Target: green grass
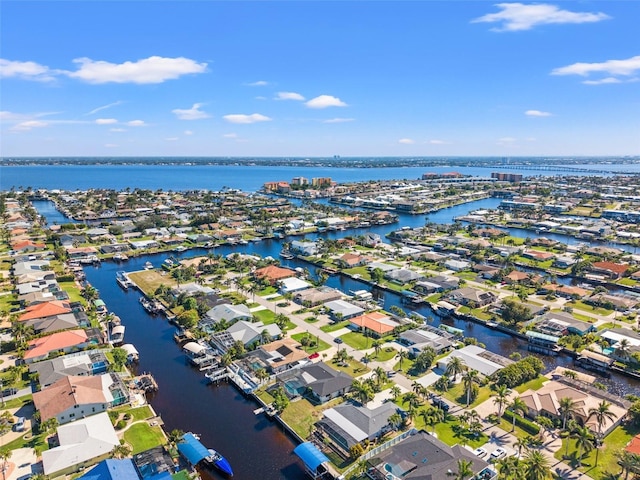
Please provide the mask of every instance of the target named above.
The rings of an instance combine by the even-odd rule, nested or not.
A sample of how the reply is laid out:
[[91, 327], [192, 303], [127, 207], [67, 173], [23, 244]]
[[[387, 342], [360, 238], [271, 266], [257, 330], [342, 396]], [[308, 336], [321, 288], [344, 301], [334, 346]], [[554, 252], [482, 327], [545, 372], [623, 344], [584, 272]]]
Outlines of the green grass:
[[608, 315], [614, 312], [610, 310], [600, 307], [596, 307], [595, 305], [589, 305], [579, 300], [574, 302], [569, 303], [566, 305], [575, 309], [579, 309], [600, 315]]
[[360, 362], [356, 360], [352, 359], [346, 362], [346, 365], [342, 364], [332, 361], [331, 366], [336, 369], [344, 372], [353, 377], [357, 377], [362, 375], [370, 371], [370, 369]]
[[443, 294], [441, 293], [437, 293], [429, 296], [424, 299], [428, 302], [433, 303], [437, 303], [441, 298]]
[[255, 392], [255, 393], [264, 403], [268, 405], [272, 403], [275, 400], [266, 390], [260, 389]]
[[519, 439], [526, 439], [532, 436], [532, 435], [525, 431], [516, 424], [515, 431], [513, 431], [513, 422], [505, 419], [501, 417], [498, 427], [499, 427], [506, 432], [510, 433], [515, 436]]
[[3, 448], [5, 448], [8, 450], [14, 450], [20, 448], [27, 448], [32, 449], [38, 447], [41, 452], [48, 449], [48, 444], [46, 440], [46, 434], [42, 433], [34, 436], [29, 432], [18, 438], [12, 441], [5, 444]]
[[[466, 391], [462, 382], [461, 382], [451, 387], [448, 391], [443, 393], [443, 396], [461, 405], [466, 406]], [[469, 408], [473, 408], [490, 398], [492, 392], [489, 386], [482, 387], [479, 387], [479, 391], [477, 396], [470, 405]]]
[[630, 286], [634, 286], [638, 284], [639, 283], [635, 280], [630, 278], [626, 278], [626, 277], [621, 279], [616, 282], [617, 283], [621, 285]]
[[321, 416], [307, 399], [302, 399], [290, 403], [284, 410], [281, 415], [281, 418], [300, 436], [305, 439], [310, 435], [312, 428], [316, 421], [320, 420]]
[[351, 323], [347, 320], [346, 320], [338, 322], [334, 323], [333, 323], [320, 327], [320, 328], [323, 332], [327, 333], [339, 330], [348, 326]]
[[181, 470], [181, 471], [172, 475], [171, 476], [172, 480], [190, 480], [191, 478], [187, 470]]
[[382, 348], [376, 356], [374, 351], [374, 359], [377, 361], [381, 362], [385, 362], [393, 358], [397, 355], [398, 351], [391, 347], [385, 347], [387, 348]]
[[0, 312], [10, 312], [15, 309], [16, 311], [20, 307], [19, 303], [14, 294], [7, 294], [0, 296]]
[[269, 295], [271, 295], [278, 292], [277, 288], [273, 286], [269, 286], [255, 293], [259, 296], [263, 297]]
[[152, 427], [145, 422], [134, 424], [124, 432], [124, 439], [132, 448], [132, 453], [136, 454], [149, 449], [155, 447], [165, 444], [166, 440], [160, 427]]
[[540, 376], [514, 388], [515, 391], [521, 394], [528, 389], [537, 390], [542, 387], [544, 382], [548, 381], [548, 377]]
[[65, 291], [69, 296], [69, 300], [72, 302], [80, 302], [84, 300], [81, 294], [81, 290], [78, 287], [75, 281], [69, 281], [67, 282], [59, 282], [61, 289]]
[[346, 344], [358, 350], [363, 350], [371, 348], [374, 339], [366, 336], [359, 332], [350, 332], [345, 334], [340, 337]]
[[151, 408], [145, 404], [145, 406], [133, 408], [127, 407], [121, 407], [114, 410], [122, 414], [131, 414], [133, 421], [145, 420], [154, 417]]
[[266, 325], [273, 323], [275, 320], [275, 315], [273, 311], [266, 309], [262, 310], [252, 312], [253, 316], [264, 323]]
[[[598, 465], [595, 467], [595, 460], [596, 454], [595, 450], [584, 456], [582, 461], [583, 466], [578, 469], [593, 478], [601, 478], [604, 472], [609, 472], [616, 473], [620, 472], [620, 468], [617, 463], [616, 453], [620, 452], [634, 436], [640, 433], [640, 428], [631, 426], [619, 426], [604, 438], [604, 448], [601, 448], [598, 457]], [[563, 460], [566, 450], [568, 442], [569, 447], [567, 463], [574, 461], [577, 455], [577, 449], [575, 445], [575, 440], [570, 438], [564, 438], [562, 448], [554, 454], [555, 458], [559, 460]], [[577, 462], [573, 465], [577, 466]]]
[[316, 337], [305, 332], [295, 334], [290, 337], [299, 342], [306, 336], [308, 335], [315, 341], [317, 340], [318, 343], [314, 348], [304, 347], [303, 348], [306, 352], [310, 354], [323, 351], [328, 349], [332, 346], [327, 343], [321, 339], [316, 339]]
[[365, 266], [360, 266], [362, 267], [357, 267], [348, 269], [344, 269], [343, 272], [348, 274], [355, 275], [360, 275], [360, 279], [361, 278], [365, 280], [371, 280], [370, 272], [369, 271]]

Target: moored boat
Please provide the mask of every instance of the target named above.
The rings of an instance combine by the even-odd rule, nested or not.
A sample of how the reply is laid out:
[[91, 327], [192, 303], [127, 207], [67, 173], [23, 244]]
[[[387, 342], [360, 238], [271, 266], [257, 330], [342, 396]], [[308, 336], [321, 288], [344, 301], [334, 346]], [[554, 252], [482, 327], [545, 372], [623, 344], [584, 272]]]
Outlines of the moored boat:
[[233, 471], [231, 466], [227, 459], [218, 452], [213, 449], [209, 448], [208, 450], [211, 455], [205, 460], [207, 461], [216, 468], [223, 473], [229, 476], [233, 476]]

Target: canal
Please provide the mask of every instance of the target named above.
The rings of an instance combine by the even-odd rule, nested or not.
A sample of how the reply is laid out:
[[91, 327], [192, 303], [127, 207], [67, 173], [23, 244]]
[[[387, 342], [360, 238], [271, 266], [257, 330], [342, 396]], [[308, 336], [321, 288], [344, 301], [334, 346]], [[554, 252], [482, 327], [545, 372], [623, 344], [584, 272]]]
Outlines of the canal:
[[[148, 398], [165, 423], [167, 432], [175, 428], [200, 434], [204, 444], [217, 449], [230, 460], [238, 478], [258, 478], [262, 480], [299, 479], [305, 478], [301, 465], [292, 452], [295, 444], [280, 426], [252, 413], [257, 406], [229, 385], [210, 386], [206, 384], [203, 374], [188, 366], [180, 349], [173, 339], [174, 328], [162, 317], [151, 317], [139, 304], [140, 294], [136, 291], [124, 291], [114, 282], [117, 270], [135, 271], [143, 269], [144, 262], [151, 261], [157, 268], [169, 255], [185, 258], [206, 254], [210, 251], [217, 254], [245, 253], [278, 258], [284, 240], [269, 239], [244, 245], [218, 247], [212, 250], [197, 248], [179, 254], [173, 253], [157, 254], [131, 258], [125, 265], [105, 261], [99, 266], [85, 268], [87, 279], [99, 292], [111, 311], [120, 317], [127, 328], [126, 343], [133, 343], [140, 352], [139, 372], [152, 372], [161, 389]], [[475, 337], [491, 351], [507, 356], [515, 352], [527, 355], [526, 342], [476, 323], [457, 319], [443, 319], [433, 314], [428, 307], [408, 308], [397, 293], [374, 289], [373, 293], [379, 297], [387, 310], [395, 305], [407, 311], [415, 311], [425, 317], [430, 324], [437, 326], [443, 322], [464, 330], [467, 336]], [[477, 209], [495, 208], [500, 200], [491, 198], [442, 210], [428, 216], [430, 222], [451, 223], [455, 217]], [[640, 393], [640, 382], [614, 373], [609, 379], [600, 379], [614, 394]], [[367, 230], [383, 236], [402, 226], [417, 227], [425, 224], [425, 216], [401, 215], [399, 224], [374, 226]], [[328, 277], [326, 284], [346, 292], [362, 289], [372, 290], [365, 282], [339, 275]], [[569, 356], [541, 357], [549, 368], [559, 365], [573, 367], [573, 361]], [[319, 237], [338, 238], [353, 234], [362, 234], [362, 229], [306, 235], [309, 240]], [[307, 268], [315, 276], [315, 267], [295, 259], [282, 261], [286, 266]], [[56, 217], [55, 212], [44, 213], [40, 204], [35, 206], [52, 222], [63, 223], [68, 219]], [[509, 229], [510, 234], [531, 235], [531, 232]]]

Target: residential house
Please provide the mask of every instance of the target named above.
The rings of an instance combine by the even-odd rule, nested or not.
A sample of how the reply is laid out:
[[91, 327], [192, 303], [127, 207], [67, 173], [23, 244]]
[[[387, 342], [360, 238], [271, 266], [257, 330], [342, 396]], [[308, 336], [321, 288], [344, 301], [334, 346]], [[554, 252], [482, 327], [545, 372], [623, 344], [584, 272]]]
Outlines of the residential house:
[[120, 443], [108, 414], [104, 412], [58, 427], [57, 433], [59, 446], [41, 452], [44, 474], [54, 477], [73, 472], [84, 467], [87, 463], [99, 461], [101, 459], [109, 457], [114, 447], [119, 446]]
[[421, 352], [427, 348], [432, 348], [438, 355], [449, 349], [456, 343], [453, 335], [441, 329], [425, 325], [423, 327], [402, 332], [399, 339], [401, 343], [407, 346], [409, 351], [412, 356], [416, 356]]
[[306, 365], [298, 369], [289, 370], [282, 374], [278, 375], [277, 380], [278, 383], [285, 386], [285, 391], [292, 396], [309, 396], [316, 404], [323, 404], [330, 400], [341, 396], [347, 393], [350, 389], [353, 382], [353, 378], [341, 371], [336, 370], [323, 362], [319, 362]]
[[365, 265], [371, 260], [368, 257], [361, 255], [353, 253], [345, 253], [335, 261], [339, 266], [343, 268], [352, 268]]
[[391, 319], [391, 317], [381, 312], [376, 311], [374, 312], [369, 312], [349, 319], [351, 325], [364, 332], [369, 334], [370, 336], [381, 337], [392, 333], [394, 329], [400, 325], [399, 323]]
[[362, 235], [361, 244], [363, 245], [371, 248], [375, 247], [380, 244], [382, 240], [379, 234], [374, 233], [370, 232], [366, 232]]
[[109, 363], [101, 350], [89, 350], [82, 352], [61, 356], [50, 360], [46, 360], [29, 365], [29, 372], [37, 374], [38, 381], [42, 389], [46, 388], [59, 380], [69, 376], [88, 376], [106, 373], [108, 368]]
[[275, 265], [269, 265], [262, 268], [257, 269], [253, 274], [257, 279], [263, 279], [269, 283], [269, 284], [274, 285], [278, 282], [284, 279], [296, 276], [296, 272], [292, 269], [280, 267]]
[[485, 291], [469, 287], [464, 287], [451, 291], [446, 295], [449, 300], [469, 307], [478, 308], [494, 303], [498, 297], [492, 292]]
[[402, 285], [419, 280], [424, 279], [424, 275], [415, 271], [403, 268], [400, 268], [386, 273], [384, 276], [389, 280], [395, 283]]
[[243, 320], [239, 320], [224, 331], [215, 333], [211, 337], [211, 343], [221, 351], [225, 353], [239, 340], [246, 348], [257, 343], [268, 343], [282, 336], [282, 330], [275, 324], [270, 324], [265, 326], [263, 322], [248, 322]]
[[448, 259], [450, 260], [445, 261], [444, 266], [446, 268], [453, 271], [462, 271], [470, 268], [471, 267], [471, 263], [466, 261], [453, 259]]
[[530, 249], [526, 249], [521, 255], [526, 258], [527, 258], [543, 262], [550, 260], [555, 258], [555, 254], [545, 251], [534, 250]]
[[224, 304], [219, 304], [206, 312], [200, 323], [204, 328], [208, 325], [219, 323], [223, 320], [230, 324], [240, 320], [251, 320], [253, 317], [248, 307], [242, 304], [235, 305], [226, 303]]
[[270, 373], [276, 374], [286, 370], [307, 362], [308, 354], [305, 352], [300, 343], [290, 338], [284, 338], [262, 346], [249, 353], [249, 359], [266, 369]]
[[610, 405], [608, 410], [614, 415], [612, 419], [606, 418], [602, 429], [602, 434], [606, 435], [615, 428], [626, 415], [630, 403], [622, 398], [606, 394], [582, 382], [560, 379], [556, 381], [550, 381], [546, 383], [538, 390], [527, 390], [519, 397], [527, 406], [527, 416], [534, 418], [540, 415], [556, 420], [560, 420], [562, 415], [559, 402], [564, 398], [569, 398], [573, 400], [575, 417], [578, 422], [586, 426], [595, 433], [600, 433], [595, 417], [589, 415], [590, 409], [595, 408], [605, 399]]
[[446, 367], [452, 358], [457, 357], [461, 359], [469, 369], [477, 370], [481, 374], [488, 377], [508, 365], [513, 363], [513, 361], [494, 353], [490, 352], [483, 348], [476, 345], [468, 345], [460, 349], [454, 350], [447, 356], [438, 361], [438, 368], [446, 371]]
[[332, 441], [344, 451], [349, 452], [350, 448], [366, 440], [374, 441], [392, 429], [388, 419], [394, 414], [399, 412], [398, 407], [391, 401], [371, 410], [364, 406], [357, 406], [353, 404], [343, 404], [323, 411], [323, 418], [315, 424], [318, 430]]
[[81, 349], [88, 346], [89, 338], [85, 330], [79, 329], [74, 330], [69, 330], [52, 334], [44, 337], [37, 338], [28, 342], [26, 350], [23, 357], [25, 363], [31, 363], [45, 359], [51, 352], [62, 352], [67, 353], [75, 349]]
[[305, 256], [316, 255], [318, 252], [318, 243], [311, 241], [303, 241], [295, 240], [290, 243], [290, 252]]
[[64, 314], [72, 313], [72, 309], [70, 303], [65, 301], [49, 301], [51, 302], [42, 303], [30, 306], [25, 309], [22, 314], [18, 317], [18, 321], [23, 322], [35, 319]]
[[308, 282], [300, 279], [296, 277], [291, 277], [283, 279], [279, 283], [279, 289], [282, 294], [286, 294], [304, 290], [308, 289], [312, 285]]
[[571, 334], [584, 335], [588, 333], [598, 331], [594, 324], [575, 319], [573, 316], [556, 312], [548, 312], [542, 316], [539, 320], [537, 320], [534, 327], [538, 331], [543, 333], [560, 337]]
[[615, 279], [619, 279], [625, 274], [629, 267], [629, 265], [625, 264], [620, 264], [612, 262], [606, 261], [601, 262], [593, 262], [591, 266], [590, 270], [594, 272], [603, 274], [610, 278]]
[[349, 319], [361, 314], [366, 310], [358, 306], [343, 300], [334, 300], [324, 304], [324, 307], [329, 310], [331, 318], [336, 321]]
[[62, 314], [27, 320], [21, 323], [23, 323], [28, 326], [32, 326], [36, 333], [52, 333], [58, 331], [89, 326], [89, 320], [87, 316], [84, 312], [74, 312], [72, 313]]
[[134, 462], [129, 458], [125, 458], [123, 459], [108, 459], [104, 460], [86, 473], [76, 480], [140, 480]]
[[96, 376], [66, 376], [48, 387], [33, 394], [33, 400], [36, 410], [40, 412], [41, 421], [46, 421], [54, 417], [61, 425], [75, 420], [106, 411], [115, 400], [109, 388], [114, 384], [110, 374], [104, 374]]
[[469, 467], [472, 473], [469, 477], [480, 480], [493, 480], [498, 476], [487, 462], [476, 455], [469, 449], [459, 444], [449, 446], [434, 436], [424, 431], [419, 431], [377, 454], [373, 460], [376, 475], [371, 478], [389, 478], [390, 473], [394, 479], [413, 480], [444, 480], [453, 477], [458, 470], [460, 461], [470, 462]]
[[293, 298], [295, 302], [307, 307], [315, 307], [324, 303], [341, 299], [343, 295], [340, 291], [326, 286], [320, 286], [322, 287], [312, 288], [296, 292]]

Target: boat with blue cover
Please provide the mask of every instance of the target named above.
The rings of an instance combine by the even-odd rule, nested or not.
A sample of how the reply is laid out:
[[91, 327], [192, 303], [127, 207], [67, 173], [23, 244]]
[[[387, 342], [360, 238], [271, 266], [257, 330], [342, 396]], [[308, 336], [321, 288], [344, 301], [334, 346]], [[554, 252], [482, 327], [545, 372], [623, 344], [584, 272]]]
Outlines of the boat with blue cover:
[[209, 449], [210, 457], [206, 460], [211, 464], [220, 471], [228, 476], [233, 476], [233, 471], [231, 466], [227, 459], [218, 452], [213, 449]]

